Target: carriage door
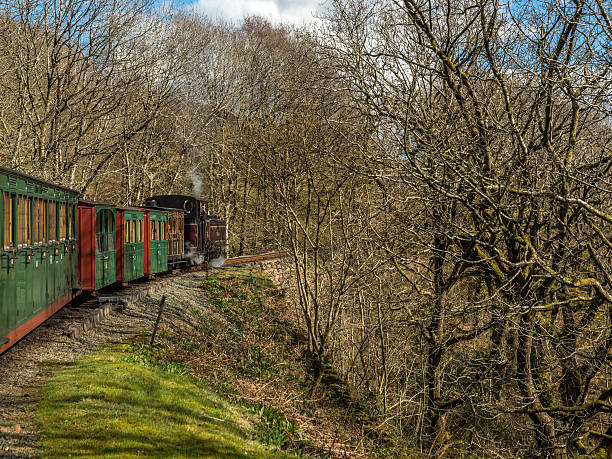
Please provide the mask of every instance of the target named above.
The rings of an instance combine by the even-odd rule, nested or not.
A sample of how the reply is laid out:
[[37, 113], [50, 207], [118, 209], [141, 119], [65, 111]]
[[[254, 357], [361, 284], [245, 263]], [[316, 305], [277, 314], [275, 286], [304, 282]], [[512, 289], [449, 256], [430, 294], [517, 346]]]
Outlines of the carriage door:
[[15, 245], [16, 237], [16, 228], [15, 207], [16, 195], [6, 191], [3, 194], [2, 206], [3, 222], [2, 253], [0, 259], [0, 332], [4, 332], [13, 328], [17, 322], [16, 275], [15, 263], [16, 255]]
[[110, 209], [103, 208], [101, 209], [96, 209], [95, 236], [96, 253], [95, 254], [95, 286], [96, 290], [116, 282], [115, 257], [115, 242], [114, 238], [115, 228], [115, 223], [114, 212]]
[[139, 213], [133, 213], [125, 210], [124, 215], [124, 281], [128, 282], [132, 280], [137, 279], [144, 276], [144, 258], [143, 215]]

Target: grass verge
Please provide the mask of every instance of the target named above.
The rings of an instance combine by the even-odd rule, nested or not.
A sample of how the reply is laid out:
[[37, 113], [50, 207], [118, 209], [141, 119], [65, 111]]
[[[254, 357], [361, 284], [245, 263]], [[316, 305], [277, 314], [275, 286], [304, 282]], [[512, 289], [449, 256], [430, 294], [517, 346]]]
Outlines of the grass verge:
[[75, 362], [50, 365], [52, 375], [45, 384], [36, 420], [41, 432], [40, 444], [43, 456], [50, 457], [82, 456], [87, 457], [217, 457], [222, 458], [253, 457], [257, 458], [288, 457], [283, 453], [250, 440], [252, 428], [246, 409], [232, 404], [212, 392], [197, 380], [165, 366], [145, 365], [134, 357], [133, 346], [118, 346], [113, 348], [91, 354]]

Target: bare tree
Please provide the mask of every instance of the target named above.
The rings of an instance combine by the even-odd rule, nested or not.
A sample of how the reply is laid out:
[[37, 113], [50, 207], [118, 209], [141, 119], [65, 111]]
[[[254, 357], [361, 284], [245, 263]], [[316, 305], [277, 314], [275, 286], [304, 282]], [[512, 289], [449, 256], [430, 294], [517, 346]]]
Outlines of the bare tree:
[[146, 32], [140, 20], [148, 6], [146, 2], [52, 2], [29, 2], [6, 2], [0, 5], [3, 22], [3, 34], [2, 59], [11, 70], [3, 74], [3, 100], [10, 106], [11, 116], [4, 119], [2, 127], [3, 147], [11, 166], [28, 171], [36, 170], [45, 178], [84, 190], [125, 143], [145, 126], [150, 119], [132, 118], [130, 124], [122, 123], [122, 116], [127, 109], [128, 98], [124, 97], [135, 86], [136, 67], [141, 62], [133, 60], [132, 49], [137, 39]]
[[[454, 412], [457, 425], [467, 404], [481, 418], [503, 416], [519, 449], [534, 446], [544, 455], [585, 453], [587, 438], [601, 441], [600, 448], [609, 443], [609, 404], [610, 300], [610, 204], [607, 105], [610, 77], [608, 12], [601, 3], [581, 1], [570, 4], [551, 1], [537, 3], [537, 8], [517, 3], [479, 2], [417, 2], [407, 1], [332, 2], [329, 48], [341, 71], [348, 75], [356, 91], [355, 101], [364, 113], [377, 119], [381, 155], [371, 159], [385, 162], [393, 172], [385, 180], [406, 182], [408, 192], [424, 186], [423, 203], [431, 202], [431, 223], [417, 230], [418, 239], [433, 256], [428, 266], [433, 278], [433, 295], [472, 285], [472, 305], [460, 314], [457, 305], [432, 307], [424, 335], [430, 342], [428, 368], [440, 372], [441, 384], [426, 376], [429, 425], [435, 424], [440, 413]], [[494, 382], [486, 393], [464, 389], [471, 384], [448, 378], [451, 346], [463, 340], [471, 341], [473, 352], [461, 346], [463, 372], [478, 386], [493, 378]], [[398, 253], [399, 269], [424, 262], [422, 257]], [[536, 435], [521, 431], [521, 416], [527, 417]], [[442, 397], [439, 392], [458, 393], [463, 397]], [[434, 429], [429, 435], [437, 436], [445, 430]], [[467, 441], [479, 442], [473, 434]]]

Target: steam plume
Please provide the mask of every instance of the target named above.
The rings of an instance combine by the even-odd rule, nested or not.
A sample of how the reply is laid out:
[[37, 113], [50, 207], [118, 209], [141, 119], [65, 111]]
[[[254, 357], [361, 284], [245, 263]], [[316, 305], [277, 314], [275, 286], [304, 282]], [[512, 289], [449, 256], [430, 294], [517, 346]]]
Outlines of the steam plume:
[[197, 197], [201, 197], [202, 193], [203, 183], [199, 176], [198, 175], [195, 170], [192, 169], [187, 172], [187, 178], [191, 181], [192, 185], [192, 192], [193, 196]]

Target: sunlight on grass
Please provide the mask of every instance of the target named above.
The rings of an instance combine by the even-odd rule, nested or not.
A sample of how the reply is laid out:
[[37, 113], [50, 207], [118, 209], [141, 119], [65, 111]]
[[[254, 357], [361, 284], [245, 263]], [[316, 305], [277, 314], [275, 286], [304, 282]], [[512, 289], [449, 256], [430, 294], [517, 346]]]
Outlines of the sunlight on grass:
[[37, 418], [41, 434], [40, 444], [43, 457], [85, 456], [90, 457], [217, 457], [221, 458], [246, 457], [287, 457], [284, 453], [272, 450], [251, 440], [245, 410], [229, 403], [186, 376], [173, 374], [156, 368], [146, 367], [130, 361], [125, 346], [92, 354], [74, 363], [56, 365], [53, 376], [46, 382]]

